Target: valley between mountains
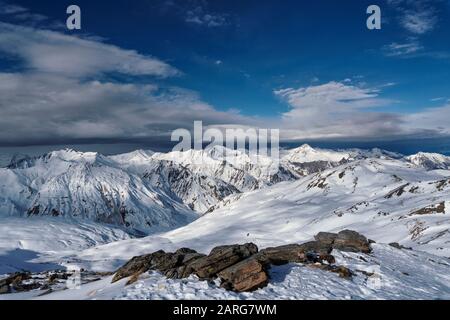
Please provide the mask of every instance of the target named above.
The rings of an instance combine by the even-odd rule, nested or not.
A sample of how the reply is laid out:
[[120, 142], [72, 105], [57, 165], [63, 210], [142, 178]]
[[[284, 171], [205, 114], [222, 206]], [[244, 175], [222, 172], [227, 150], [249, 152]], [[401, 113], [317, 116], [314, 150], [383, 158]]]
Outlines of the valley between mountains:
[[[162, 153], [141, 150], [126, 154], [110, 156], [66, 150], [55, 151], [40, 157], [16, 157], [8, 166], [0, 169], [0, 276], [0, 282], [15, 273], [31, 272], [23, 281], [45, 282], [48, 276], [54, 280], [51, 286], [36, 285], [29, 290], [17, 290], [9, 285], [0, 299], [450, 299], [450, 158], [439, 154], [421, 153], [409, 156], [380, 150], [324, 150], [304, 145], [295, 149], [282, 151], [279, 161], [260, 155], [256, 160], [244, 152], [228, 150], [218, 146], [205, 150]], [[349, 252], [334, 248], [332, 253], [337, 265], [347, 268], [355, 275], [346, 280], [337, 274], [295, 262], [271, 267], [268, 273], [270, 280], [267, 286], [248, 292], [238, 292], [221, 288], [219, 279], [204, 281], [193, 274], [183, 279], [168, 279], [156, 270], [145, 271], [129, 286], [126, 278], [112, 284], [113, 273], [133, 257], [150, 254], [159, 251], [174, 252], [181, 248], [188, 248], [205, 255], [218, 246], [253, 243], [261, 250], [270, 247], [307, 243], [321, 232], [339, 233], [344, 230], [355, 230], [373, 242], [371, 252]], [[75, 267], [89, 273], [78, 290], [63, 289], [64, 271]], [[373, 287], [374, 275], [380, 282]]]

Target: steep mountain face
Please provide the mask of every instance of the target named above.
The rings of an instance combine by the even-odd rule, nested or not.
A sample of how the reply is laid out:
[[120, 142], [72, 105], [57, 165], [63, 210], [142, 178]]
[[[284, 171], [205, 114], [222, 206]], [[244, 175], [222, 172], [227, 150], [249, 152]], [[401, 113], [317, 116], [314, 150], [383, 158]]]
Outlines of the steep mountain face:
[[260, 156], [253, 158], [244, 152], [238, 151], [232, 151], [225, 148], [216, 146], [207, 150], [191, 150], [184, 152], [177, 152], [149, 154], [141, 151], [123, 155], [109, 157], [112, 161], [116, 162], [119, 166], [140, 176], [151, 183], [155, 188], [163, 190], [201, 214], [211, 210], [215, 205], [229, 196], [271, 185], [283, 181], [292, 181], [297, 178], [292, 172], [269, 157]]
[[450, 169], [450, 157], [439, 154], [433, 153], [425, 153], [421, 152], [421, 153], [406, 157], [406, 160], [415, 165], [419, 167], [422, 167], [428, 170], [436, 170], [441, 169], [445, 170]]
[[42, 157], [19, 162], [8, 169], [0, 169], [0, 212], [4, 215], [39, 216], [52, 216], [71, 217], [122, 226], [132, 229], [147, 231], [161, 231], [175, 228], [193, 221], [198, 215], [182, 204], [176, 201], [138, 176], [123, 170], [107, 157], [94, 153], [81, 153], [70, 150], [49, 153]]

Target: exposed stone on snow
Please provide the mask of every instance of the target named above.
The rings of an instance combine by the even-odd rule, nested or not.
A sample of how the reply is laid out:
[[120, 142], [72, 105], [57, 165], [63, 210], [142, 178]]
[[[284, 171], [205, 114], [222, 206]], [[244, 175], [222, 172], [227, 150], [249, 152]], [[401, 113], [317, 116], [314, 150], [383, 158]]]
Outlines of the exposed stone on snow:
[[217, 247], [212, 250], [208, 256], [201, 258], [194, 262], [191, 266], [194, 270], [197, 276], [202, 279], [209, 279], [216, 276], [221, 271], [259, 252], [257, 246], [251, 243], [241, 245], [230, 245]]
[[215, 247], [207, 257], [187, 248], [180, 249], [173, 253], [166, 253], [160, 250], [154, 253], [133, 258], [117, 271], [112, 281], [114, 282], [127, 277], [131, 277], [127, 284], [137, 281], [142, 273], [151, 270], [157, 270], [169, 278], [184, 278], [194, 274], [202, 280], [221, 279], [221, 286], [226, 289], [238, 292], [249, 292], [266, 286], [269, 282], [268, 269], [273, 265], [284, 265], [290, 263], [301, 263], [314, 268], [336, 273], [343, 278], [351, 278], [353, 272], [346, 267], [333, 265], [336, 260], [331, 253], [333, 248], [344, 251], [368, 253], [371, 251], [370, 244], [365, 237], [354, 231], [345, 230], [336, 234], [322, 232], [315, 236], [316, 240], [300, 244], [293, 244], [269, 248], [259, 251], [257, 246], [252, 243], [241, 245], [230, 245]]
[[256, 257], [253, 256], [221, 271], [218, 275], [222, 282], [221, 285], [224, 289], [240, 292], [249, 292], [266, 286], [269, 281], [269, 277], [267, 273], [268, 265], [261, 261]]

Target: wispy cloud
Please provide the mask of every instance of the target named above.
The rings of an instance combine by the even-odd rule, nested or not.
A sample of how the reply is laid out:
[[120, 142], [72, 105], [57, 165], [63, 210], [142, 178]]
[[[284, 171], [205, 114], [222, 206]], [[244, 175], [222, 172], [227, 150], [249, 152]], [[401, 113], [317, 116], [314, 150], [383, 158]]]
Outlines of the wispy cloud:
[[429, 10], [419, 12], [417, 11], [406, 11], [401, 21], [404, 28], [413, 33], [421, 35], [433, 30], [438, 20], [433, 9], [427, 9]]
[[3, 15], [13, 15], [22, 13], [28, 11], [28, 9], [18, 5], [10, 4], [0, 1], [0, 14]]
[[49, 19], [47, 16], [37, 13], [32, 12], [28, 9], [24, 7], [18, 5], [6, 3], [7, 2], [0, 1], [0, 16], [7, 16], [13, 19], [18, 21], [25, 22], [29, 25], [35, 26], [36, 25]]
[[435, 6], [436, 2], [440, 2], [442, 0], [387, 0], [388, 4], [392, 5], [399, 12], [400, 16], [399, 20], [401, 25], [408, 31], [416, 35], [422, 35], [431, 31], [435, 28], [438, 22], [438, 12]]
[[212, 13], [207, 11], [203, 6], [197, 6], [196, 8], [187, 11], [185, 21], [189, 23], [211, 27], [218, 27], [223, 26], [228, 24], [227, 16], [223, 14]]
[[400, 43], [394, 42], [390, 44], [383, 47], [382, 49], [385, 55], [388, 56], [394, 57], [401, 56], [410, 56], [419, 52], [425, 48], [415, 39], [410, 39], [409, 42]]
[[187, 24], [212, 28], [226, 26], [231, 24], [231, 16], [228, 14], [214, 11], [210, 9], [210, 3], [205, 0], [167, 0], [158, 5], [158, 8], [161, 13], [166, 14], [172, 13], [182, 18]]

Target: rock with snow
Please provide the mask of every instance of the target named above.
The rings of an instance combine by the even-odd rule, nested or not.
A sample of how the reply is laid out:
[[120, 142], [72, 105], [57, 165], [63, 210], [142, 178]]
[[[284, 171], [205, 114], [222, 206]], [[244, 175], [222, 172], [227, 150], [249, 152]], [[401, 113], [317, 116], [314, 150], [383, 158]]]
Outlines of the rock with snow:
[[345, 230], [338, 233], [332, 244], [333, 249], [336, 249], [341, 251], [354, 252], [370, 253], [372, 251], [371, 246], [369, 242], [366, 237], [362, 235], [357, 232], [349, 230]]
[[239, 292], [251, 292], [264, 287], [269, 283], [269, 276], [267, 272], [268, 268], [268, 265], [256, 258], [251, 257], [225, 269], [218, 273], [218, 276], [221, 280], [221, 286], [228, 290]]
[[208, 256], [202, 258], [195, 261], [191, 266], [198, 277], [202, 279], [209, 279], [214, 277], [221, 271], [253, 255], [258, 252], [258, 247], [252, 243], [248, 243], [243, 245], [230, 245], [215, 247]]

